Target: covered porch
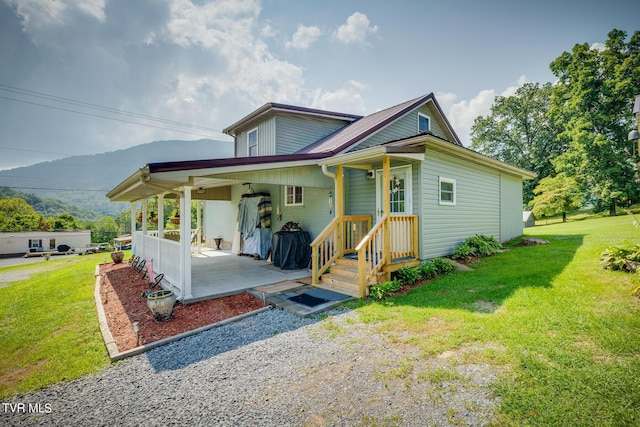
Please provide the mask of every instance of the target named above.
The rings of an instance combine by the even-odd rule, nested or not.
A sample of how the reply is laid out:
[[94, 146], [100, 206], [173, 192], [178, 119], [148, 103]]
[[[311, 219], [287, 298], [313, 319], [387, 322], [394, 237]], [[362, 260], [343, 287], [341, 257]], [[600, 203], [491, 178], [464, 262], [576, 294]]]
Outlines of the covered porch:
[[307, 278], [311, 276], [310, 270], [283, 270], [264, 260], [256, 260], [250, 257], [239, 256], [228, 250], [216, 250], [209, 248], [203, 248], [198, 253], [194, 253], [191, 260], [192, 278], [192, 297], [182, 301], [186, 303], [229, 295], [257, 287], [288, 281], [295, 281], [299, 279]]

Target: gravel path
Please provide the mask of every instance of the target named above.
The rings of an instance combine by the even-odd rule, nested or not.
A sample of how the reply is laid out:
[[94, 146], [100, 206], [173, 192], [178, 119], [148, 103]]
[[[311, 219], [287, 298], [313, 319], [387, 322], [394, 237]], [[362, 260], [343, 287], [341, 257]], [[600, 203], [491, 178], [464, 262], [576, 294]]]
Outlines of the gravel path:
[[[487, 387], [497, 377], [488, 365], [463, 364], [463, 354], [451, 352], [432, 358], [421, 357], [413, 346], [391, 342], [375, 330], [375, 326], [362, 323], [354, 311], [332, 312], [325, 320], [302, 319], [278, 310], [272, 310], [235, 323], [207, 331], [113, 365], [101, 373], [3, 401], [0, 413], [0, 425], [84, 425], [137, 426], [142, 425], [247, 426], [402, 425], [406, 426], [487, 425], [497, 402]], [[8, 403], [25, 405], [23, 410], [12, 411]], [[29, 403], [32, 412], [39, 403], [41, 413], [29, 413]]]

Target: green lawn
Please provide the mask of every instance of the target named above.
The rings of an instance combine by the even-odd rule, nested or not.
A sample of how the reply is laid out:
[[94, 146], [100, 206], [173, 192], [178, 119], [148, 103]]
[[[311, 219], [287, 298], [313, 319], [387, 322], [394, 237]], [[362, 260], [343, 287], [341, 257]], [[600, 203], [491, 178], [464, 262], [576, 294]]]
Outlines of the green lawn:
[[[471, 272], [457, 272], [430, 282], [406, 295], [382, 302], [363, 301], [356, 307], [365, 322], [372, 323], [393, 342], [403, 342], [418, 347], [426, 358], [447, 351], [459, 352], [464, 358], [461, 363], [486, 363], [494, 366], [501, 376], [493, 391], [502, 399], [494, 425], [640, 425], [640, 302], [630, 294], [640, 283], [640, 276], [602, 270], [598, 262], [600, 253], [608, 246], [627, 240], [640, 241], [640, 230], [634, 229], [630, 215], [572, 222], [528, 229], [527, 234], [549, 239], [550, 245], [534, 247], [513, 247], [508, 252], [480, 260]], [[94, 265], [104, 260], [104, 254], [42, 262], [59, 268], [39, 273], [0, 290], [0, 398], [99, 371], [109, 364], [98, 326], [93, 296]], [[12, 267], [17, 270], [31, 267]]]
[[527, 234], [550, 240], [550, 245], [531, 247], [512, 247], [511, 251], [478, 261], [473, 272], [457, 272], [428, 283], [406, 295], [380, 303], [363, 303], [359, 310], [364, 320], [375, 324], [393, 340], [399, 339], [420, 347], [426, 357], [449, 351], [463, 350], [468, 361], [493, 364], [503, 373], [494, 391], [503, 400], [495, 425], [640, 425], [640, 303], [630, 294], [640, 281], [638, 276], [603, 270], [599, 264], [599, 255], [608, 245], [619, 244], [624, 239], [640, 240], [640, 230], [634, 230], [631, 216], [618, 216], [527, 229]]
[[40, 388], [64, 380], [69, 380], [98, 371], [109, 364], [99, 328], [93, 295], [95, 280], [94, 275], [95, 265], [104, 261], [105, 253], [59, 259], [52, 256], [51, 260], [29, 265], [0, 268], [0, 273], [36, 270], [31, 276], [0, 289], [0, 381], [0, 398]]

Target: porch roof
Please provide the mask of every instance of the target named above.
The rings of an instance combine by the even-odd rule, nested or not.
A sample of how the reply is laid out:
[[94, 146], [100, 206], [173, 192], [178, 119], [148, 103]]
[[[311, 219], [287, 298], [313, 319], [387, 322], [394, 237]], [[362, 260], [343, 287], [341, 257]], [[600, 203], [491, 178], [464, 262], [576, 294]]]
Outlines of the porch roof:
[[439, 137], [428, 132], [418, 135], [393, 141], [380, 145], [336, 155], [318, 162], [322, 166], [335, 166], [340, 165], [360, 169], [372, 169], [372, 162], [378, 160], [384, 155], [401, 158], [419, 160], [423, 160], [426, 147], [451, 155], [507, 173], [518, 176], [523, 179], [532, 179], [536, 177], [536, 173], [505, 163]]
[[136, 201], [151, 197], [160, 193], [180, 193], [184, 186], [213, 188], [227, 186], [242, 182], [234, 180], [216, 178], [215, 175], [228, 173], [298, 167], [303, 166], [317, 165], [319, 160], [330, 156], [334, 153], [318, 153], [314, 154], [298, 154], [252, 157], [244, 157], [171, 162], [151, 163], [137, 170], [105, 195], [112, 201]]

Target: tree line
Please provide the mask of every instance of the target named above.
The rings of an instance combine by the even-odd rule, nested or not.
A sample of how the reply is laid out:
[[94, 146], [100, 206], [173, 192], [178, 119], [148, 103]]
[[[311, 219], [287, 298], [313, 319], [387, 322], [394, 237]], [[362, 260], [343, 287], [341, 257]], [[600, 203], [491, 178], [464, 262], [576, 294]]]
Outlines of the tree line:
[[535, 215], [544, 216], [562, 214], [590, 204], [596, 212], [609, 210], [610, 215], [615, 215], [617, 207], [629, 206], [640, 201], [639, 161], [635, 142], [627, 141], [628, 132], [636, 127], [631, 113], [635, 96], [640, 94], [640, 31], [636, 31], [628, 40], [626, 32], [615, 29], [608, 33], [608, 39], [604, 45], [576, 44], [570, 52], [564, 52], [550, 64], [550, 69], [557, 79], [555, 83], [528, 83], [517, 89], [513, 96], [496, 96], [489, 115], [476, 117], [471, 133], [471, 148], [502, 161], [536, 172], [539, 176], [525, 183], [523, 191], [524, 205], [532, 208]]

